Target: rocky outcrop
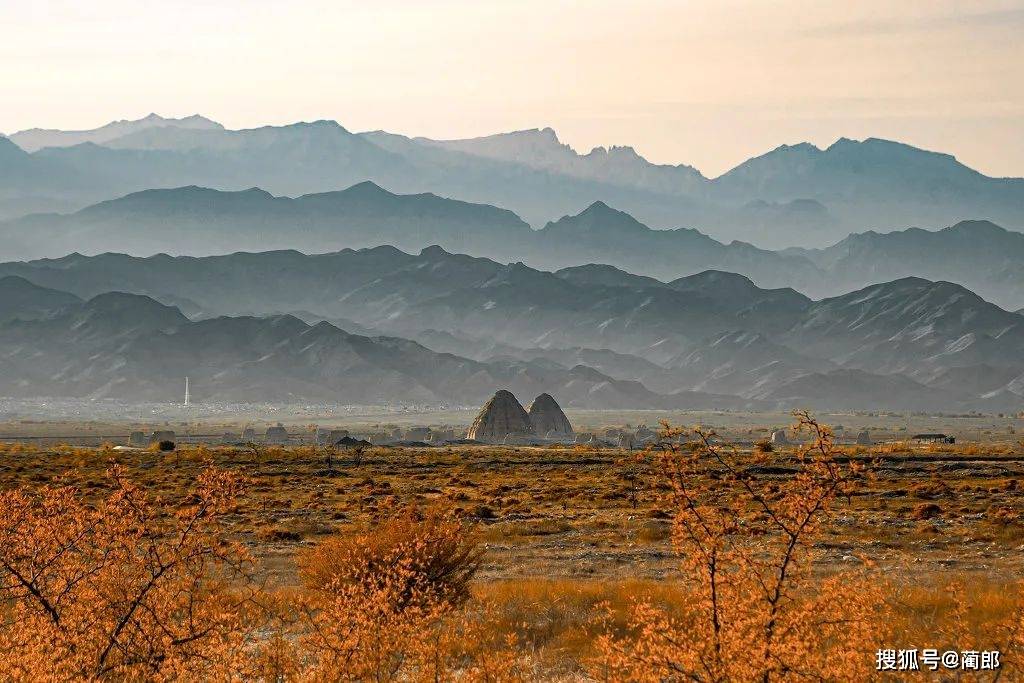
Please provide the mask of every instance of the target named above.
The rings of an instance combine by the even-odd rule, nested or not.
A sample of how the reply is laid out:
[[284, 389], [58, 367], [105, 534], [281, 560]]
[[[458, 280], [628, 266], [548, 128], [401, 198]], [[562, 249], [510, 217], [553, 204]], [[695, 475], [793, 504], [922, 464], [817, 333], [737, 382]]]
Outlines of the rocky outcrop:
[[536, 397], [528, 409], [529, 419], [536, 433], [549, 436], [570, 436], [575, 434], [571, 424], [558, 404], [551, 395], [544, 393]]
[[532, 435], [536, 433], [527, 413], [512, 393], [506, 390], [499, 390], [483, 407], [473, 422], [467, 433], [467, 438], [483, 442], [498, 443], [503, 443], [508, 435]]

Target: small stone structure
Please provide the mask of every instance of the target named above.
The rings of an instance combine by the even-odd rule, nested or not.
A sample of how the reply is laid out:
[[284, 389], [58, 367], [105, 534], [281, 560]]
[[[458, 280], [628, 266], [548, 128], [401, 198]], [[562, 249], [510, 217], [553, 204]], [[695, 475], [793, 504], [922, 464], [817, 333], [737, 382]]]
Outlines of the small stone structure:
[[265, 438], [265, 442], [269, 444], [284, 444], [288, 442], [289, 436], [285, 427], [280, 422], [275, 426], [269, 427], [266, 431]]
[[149, 441], [150, 444], [158, 444], [162, 442], [174, 442], [176, 439], [176, 433], [172, 430], [156, 430], [151, 434]]
[[430, 428], [425, 426], [415, 426], [407, 429], [404, 434], [404, 439], [410, 441], [428, 441], [430, 434]]
[[778, 429], [771, 432], [770, 442], [774, 445], [787, 445], [790, 443], [785, 429]]
[[559, 437], [571, 437], [574, 433], [573, 427], [556, 401], [550, 394], [542, 393], [534, 399], [528, 410], [528, 417], [535, 433], [545, 435], [553, 433]]
[[146, 446], [148, 441], [144, 432], [142, 431], [131, 431], [129, 438], [129, 445], [135, 447], [142, 447]]
[[455, 438], [455, 433], [453, 429], [447, 428], [431, 428], [428, 441], [436, 443], [440, 443], [448, 441], [453, 441]]

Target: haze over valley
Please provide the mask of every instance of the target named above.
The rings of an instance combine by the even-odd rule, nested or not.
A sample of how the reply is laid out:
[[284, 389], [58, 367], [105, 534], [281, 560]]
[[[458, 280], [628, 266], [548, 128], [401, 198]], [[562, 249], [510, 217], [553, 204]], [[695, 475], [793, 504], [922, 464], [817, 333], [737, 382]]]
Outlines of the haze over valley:
[[[92, 131], [25, 130], [0, 141], [0, 216], [11, 218], [33, 212], [76, 210], [97, 202], [148, 189], [195, 185], [220, 190], [259, 188], [274, 195], [295, 196], [337, 191], [368, 180], [399, 194], [429, 193], [509, 209], [535, 228], [579, 212], [598, 200], [627, 212], [654, 229], [692, 228], [720, 241], [742, 240], [764, 248], [825, 247], [853, 232], [945, 227], [964, 220], [987, 219], [1011, 229], [1024, 229], [1024, 179], [988, 177], [958, 162], [953, 156], [881, 139], [841, 139], [823, 149], [807, 143], [783, 145], [755, 157], [712, 179], [691, 166], [652, 164], [628, 147], [601, 147], [582, 154], [561, 143], [552, 128], [535, 129], [466, 140], [438, 141], [379, 132], [355, 133], [329, 120], [233, 131], [198, 115], [172, 120], [153, 114], [141, 120], [116, 122]], [[183, 245], [193, 249], [207, 248], [198, 243]]]
[[234, 131], [200, 115], [176, 119], [154, 115], [79, 131], [29, 129], [0, 140], [0, 188], [6, 220], [1, 222], [0, 394], [159, 401], [187, 374], [195, 396], [211, 400], [328, 401], [343, 403], [476, 405], [501, 386], [525, 394], [549, 391], [571, 408], [784, 410], [807, 405], [836, 410], [1019, 411], [1024, 402], [1024, 270], [1024, 180], [989, 178], [945, 155], [879, 139], [841, 140], [823, 150], [810, 144], [783, 145], [712, 179], [690, 166], [652, 164], [628, 147], [597, 148], [584, 155], [562, 143], [551, 128], [443, 141], [377, 132], [354, 134], [332, 120]]
[[30, 129], [0, 140], [0, 194], [5, 197], [0, 270], [0, 394], [159, 401], [188, 374], [194, 395], [212, 400], [399, 404], [476, 405], [501, 386], [526, 395], [548, 391], [570, 408], [784, 410], [807, 405], [836, 410], [1019, 411], [1024, 402], [1024, 267], [1024, 180], [987, 178], [947, 156], [881, 140], [840, 140], [826, 149], [784, 145], [713, 179], [686, 165], [653, 165], [628, 148], [600, 148], [581, 155], [546, 129], [448, 141], [349, 131], [331, 120], [235, 131], [198, 115], [174, 120], [155, 115], [80, 131]]

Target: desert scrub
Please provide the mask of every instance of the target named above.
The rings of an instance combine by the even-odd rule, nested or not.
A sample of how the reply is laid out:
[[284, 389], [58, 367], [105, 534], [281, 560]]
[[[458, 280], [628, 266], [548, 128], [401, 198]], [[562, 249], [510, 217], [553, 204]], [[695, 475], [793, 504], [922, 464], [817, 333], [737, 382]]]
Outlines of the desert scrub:
[[[691, 433], [664, 425], [659, 444], [641, 453], [670, 484], [675, 513], [672, 539], [680, 557], [682, 587], [688, 599], [671, 610], [648, 601], [639, 601], [631, 608], [625, 633], [609, 627], [598, 638], [598, 656], [592, 661], [591, 674], [602, 680], [635, 681], [683, 680], [706, 681], [763, 681], [791, 679], [796, 673], [813, 678], [850, 680], [872, 676], [872, 653], [885, 636], [887, 604], [878, 578], [862, 573], [845, 573], [818, 580], [811, 572], [812, 542], [835, 503], [856, 489], [863, 474], [858, 463], [839, 464], [834, 457], [832, 431], [805, 413], [798, 413], [795, 428], [811, 435], [812, 441], [798, 450], [796, 472], [782, 479], [761, 475], [774, 467], [777, 454], [754, 449], [751, 453], [721, 442], [713, 431], [696, 430]], [[679, 445], [680, 437], [688, 437], [690, 446]]]

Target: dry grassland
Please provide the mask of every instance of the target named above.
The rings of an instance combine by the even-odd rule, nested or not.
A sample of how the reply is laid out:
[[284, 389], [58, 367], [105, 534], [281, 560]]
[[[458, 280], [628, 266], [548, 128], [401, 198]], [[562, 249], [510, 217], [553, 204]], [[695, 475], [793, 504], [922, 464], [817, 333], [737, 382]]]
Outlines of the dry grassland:
[[[486, 551], [473, 593], [498, 607], [494, 627], [518, 634], [536, 656], [537, 671], [550, 678], [579, 676], [582, 662], [592, 655], [599, 605], [623, 619], [629, 604], [640, 596], [667, 605], [681, 597], [676, 583], [679, 562], [671, 543], [673, 510], [666, 482], [646, 464], [638, 464], [628, 452], [587, 448], [465, 447], [415, 449], [375, 448], [359, 454], [306, 447], [182, 447], [170, 453], [61, 446], [43, 449], [17, 444], [0, 445], [0, 490], [59, 482], [72, 485], [98, 499], [108, 492], [107, 468], [117, 462], [129, 479], [167, 499], [181, 498], [208, 465], [240, 471], [251, 482], [225, 518], [231, 533], [255, 555], [266, 578], [278, 586], [296, 585], [296, 552], [332, 535], [356, 533], [408, 506], [445, 506], [473, 522]], [[814, 571], [823, 575], [868, 564], [881, 569], [892, 583], [900, 631], [924, 642], [955, 607], [946, 586], [958, 581], [972, 610], [962, 620], [983, 641], [990, 625], [1008, 617], [1017, 595], [1012, 588], [1024, 569], [1024, 526], [1019, 515], [1024, 503], [1024, 457], [1018, 444], [996, 444], [957, 446], [841, 448], [837, 458], [863, 462], [871, 473], [854, 495], [836, 505], [833, 519], [817, 539]], [[791, 473], [783, 452], [761, 476], [785, 478]]]

